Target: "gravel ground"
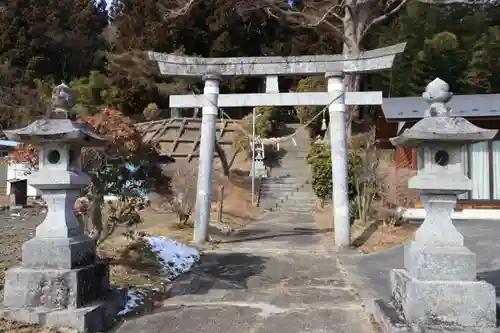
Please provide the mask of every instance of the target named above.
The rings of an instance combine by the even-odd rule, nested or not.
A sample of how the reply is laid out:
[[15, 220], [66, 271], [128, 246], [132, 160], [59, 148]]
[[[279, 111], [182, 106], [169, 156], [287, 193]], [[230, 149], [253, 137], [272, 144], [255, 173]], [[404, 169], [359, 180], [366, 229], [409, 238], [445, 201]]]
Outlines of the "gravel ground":
[[26, 208], [15, 212], [7, 210], [0, 212], [0, 266], [7, 267], [17, 264], [21, 258], [21, 248], [23, 243], [34, 236], [36, 226], [42, 221], [45, 216], [45, 211], [33, 208]]

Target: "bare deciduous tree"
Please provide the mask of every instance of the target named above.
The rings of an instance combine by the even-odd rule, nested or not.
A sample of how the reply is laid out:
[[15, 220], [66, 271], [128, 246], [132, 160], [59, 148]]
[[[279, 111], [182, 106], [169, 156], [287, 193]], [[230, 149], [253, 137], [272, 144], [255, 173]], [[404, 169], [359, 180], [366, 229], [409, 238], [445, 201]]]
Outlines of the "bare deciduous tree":
[[353, 216], [357, 216], [357, 220], [362, 224], [376, 220], [381, 221], [387, 225], [394, 225], [400, 221], [401, 213], [405, 208], [414, 207], [417, 199], [418, 193], [408, 188], [408, 183], [411, 177], [415, 176], [417, 171], [407, 167], [395, 166], [394, 156], [389, 157], [388, 154], [392, 155], [393, 151], [384, 151], [377, 148], [375, 133], [375, 127], [370, 132], [361, 134], [355, 135], [350, 138], [350, 152], [359, 157], [359, 163], [354, 163], [351, 170], [352, 174], [352, 181], [357, 194], [351, 204]]
[[460, 3], [483, 3], [487, 1], [488, 0], [419, 0], [419, 2], [433, 4], [444, 5]]
[[376, 146], [375, 128], [372, 128], [371, 131], [365, 134], [358, 135], [358, 142], [353, 143], [354, 136], [351, 139], [351, 146], [358, 146], [356, 147], [351, 147], [351, 151], [357, 154], [361, 159], [361, 163], [353, 165], [353, 170], [351, 170], [353, 175], [353, 182], [357, 195], [354, 200], [355, 207], [353, 207], [360, 223], [364, 223], [373, 218], [373, 205], [376, 200], [380, 196], [382, 183], [378, 171], [380, 160], [379, 152]]
[[158, 204], [160, 210], [175, 214], [177, 218], [177, 225], [180, 227], [184, 227], [187, 225], [195, 207], [196, 199], [197, 173], [196, 164], [177, 162], [174, 165], [165, 167], [164, 171], [172, 180], [172, 192], [168, 195], [160, 196]]
[[[363, 49], [363, 42], [370, 30], [378, 24], [397, 14], [410, 0], [319, 0], [291, 1], [287, 4], [284, 0], [257, 0], [255, 4], [261, 2], [257, 6], [266, 10], [268, 14], [295, 26], [313, 28], [324, 26], [334, 33], [342, 43], [342, 54], [346, 56], [355, 57], [359, 56]], [[344, 79], [347, 91], [358, 91], [360, 87], [360, 75], [349, 75]], [[349, 121], [359, 108], [351, 107]]]
[[193, 7], [197, 0], [163, 0], [158, 2], [159, 9], [163, 14], [166, 19], [171, 19], [187, 14], [192, 7]]

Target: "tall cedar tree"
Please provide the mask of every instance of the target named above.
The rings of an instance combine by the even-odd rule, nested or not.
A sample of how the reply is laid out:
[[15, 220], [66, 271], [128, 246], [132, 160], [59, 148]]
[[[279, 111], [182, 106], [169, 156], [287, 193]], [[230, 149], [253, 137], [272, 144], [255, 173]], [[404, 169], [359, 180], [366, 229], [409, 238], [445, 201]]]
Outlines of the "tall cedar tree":
[[[488, 51], [491, 92], [500, 92], [500, 84], [496, 83], [500, 74], [500, 67], [495, 65], [499, 61], [491, 60], [500, 58], [500, 47], [496, 47], [499, 43], [495, 41], [495, 22], [500, 22], [500, 1], [496, 0], [483, 5], [463, 5], [455, 4], [447, 6], [432, 6], [411, 1], [405, 10], [386, 25], [380, 26], [376, 34], [370, 35], [370, 48], [386, 46], [397, 42], [408, 41], [405, 52], [396, 59], [393, 69], [381, 75], [372, 76], [370, 89], [383, 90], [387, 95], [390, 91], [392, 97], [416, 95], [420, 96], [425, 86], [426, 82], [436, 77], [440, 77], [447, 80], [455, 94], [473, 94], [477, 88], [467, 86], [466, 76], [475, 76], [474, 71], [480, 71], [484, 65], [478, 58], [479, 54], [474, 54], [478, 49], [473, 47], [485, 33], [491, 41], [487, 43]], [[452, 50], [449, 43], [443, 43], [447, 39], [436, 40], [436, 36], [446, 31], [454, 35], [457, 39], [458, 49]], [[440, 64], [433, 62], [432, 57], [437, 57]]]
[[469, 92], [474, 94], [487, 93], [491, 93], [490, 72], [489, 60], [487, 46], [487, 39], [484, 37], [478, 40], [474, 45], [472, 58], [464, 75], [464, 84]]
[[157, 0], [114, 0], [111, 4], [110, 9], [113, 27], [116, 31], [114, 43], [114, 48], [117, 53], [121, 53], [128, 52], [132, 50], [151, 50], [161, 48], [163, 43], [166, 43], [166, 37], [168, 33], [168, 27], [159, 9]]
[[39, 78], [46, 80], [51, 79], [56, 81], [67, 80], [80, 76], [88, 75], [89, 71], [98, 67], [103, 59], [103, 52], [106, 46], [102, 34], [108, 23], [108, 19], [104, 1], [98, 2], [87, 0], [8, 0], [0, 14], [0, 64], [7, 63], [22, 70], [24, 79], [28, 80]]

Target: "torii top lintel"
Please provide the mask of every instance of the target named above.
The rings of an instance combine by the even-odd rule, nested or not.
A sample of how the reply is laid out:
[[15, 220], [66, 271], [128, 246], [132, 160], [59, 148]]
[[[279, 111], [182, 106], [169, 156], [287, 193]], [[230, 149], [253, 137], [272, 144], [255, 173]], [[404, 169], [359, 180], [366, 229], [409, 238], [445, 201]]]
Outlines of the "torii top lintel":
[[396, 55], [404, 51], [406, 43], [401, 43], [396, 45], [363, 52], [358, 57], [350, 57], [342, 55], [291, 56], [287, 57], [245, 57], [211, 58], [181, 56], [177, 55], [152, 52], [148, 52], [149, 59], [157, 62], [162, 75], [181, 76], [202, 76], [206, 74], [218, 74], [222, 76], [237, 76], [241, 75], [254, 76], [277, 75], [322, 75], [333, 72], [354, 73], [369, 73], [391, 68]]

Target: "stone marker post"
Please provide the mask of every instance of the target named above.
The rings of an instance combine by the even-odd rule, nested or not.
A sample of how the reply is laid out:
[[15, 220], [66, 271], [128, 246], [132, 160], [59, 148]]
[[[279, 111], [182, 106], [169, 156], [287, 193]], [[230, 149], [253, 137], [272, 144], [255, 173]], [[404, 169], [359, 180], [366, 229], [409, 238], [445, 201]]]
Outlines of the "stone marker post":
[[381, 300], [375, 300], [375, 315], [384, 332], [461, 332], [466, 333], [493, 332], [496, 326], [496, 304], [495, 287], [485, 282], [477, 281], [476, 255], [464, 246], [464, 237], [453, 224], [451, 214], [456, 204], [457, 195], [471, 190], [471, 180], [465, 175], [461, 166], [461, 150], [464, 145], [489, 140], [497, 134], [497, 130], [489, 130], [480, 128], [461, 117], [451, 117], [451, 110], [445, 105], [452, 97], [447, 83], [439, 79], [434, 79], [427, 87], [423, 97], [430, 105], [425, 117], [401, 135], [390, 140], [395, 145], [424, 149], [425, 165], [418, 175], [410, 179], [409, 188], [418, 189], [426, 212], [425, 220], [416, 232], [414, 240], [405, 246], [404, 269], [394, 269], [391, 273], [392, 300], [388, 303]]
[[97, 258], [94, 240], [87, 236], [73, 213], [75, 201], [80, 195], [80, 191], [90, 183], [89, 177], [81, 171], [81, 148], [85, 146], [102, 146], [105, 139], [94, 133], [84, 125], [70, 120], [70, 110], [76, 102], [74, 94], [67, 85], [62, 84], [53, 89], [51, 118], [38, 120], [21, 129], [4, 131], [9, 139], [38, 147], [39, 155], [39, 169], [28, 176], [28, 184], [40, 190], [48, 208], [46, 217], [36, 229], [36, 236], [22, 245], [22, 265], [5, 271], [4, 301], [0, 311], [0, 316], [7, 319], [36, 324], [71, 327], [82, 331], [97, 332], [104, 328], [106, 319], [112, 318], [123, 304], [110, 301], [109, 280], [109, 271], [107, 266]]

